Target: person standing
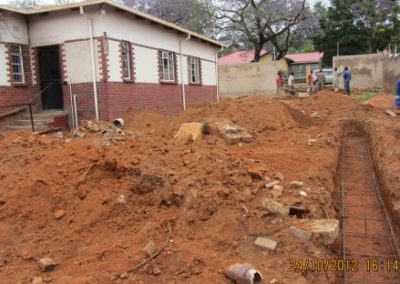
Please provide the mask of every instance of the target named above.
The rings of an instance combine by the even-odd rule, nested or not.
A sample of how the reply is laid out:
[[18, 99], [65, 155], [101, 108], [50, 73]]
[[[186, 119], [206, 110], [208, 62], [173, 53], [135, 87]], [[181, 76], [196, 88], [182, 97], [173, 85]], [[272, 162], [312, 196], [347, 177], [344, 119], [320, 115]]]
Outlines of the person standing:
[[400, 74], [398, 77], [397, 84], [396, 93], [396, 97], [395, 104], [398, 109], [400, 109]]
[[308, 91], [311, 95], [314, 91], [314, 79], [313, 70], [310, 70], [310, 72], [308, 76], [307, 77], [307, 81], [309, 88], [308, 87]]
[[275, 77], [276, 87], [276, 96], [278, 97], [280, 94], [280, 92], [282, 84], [282, 80], [280, 72], [278, 71]]
[[339, 78], [342, 73], [343, 72], [339, 72], [337, 67], [334, 68], [333, 77], [333, 88], [334, 92], [338, 92], [339, 90]]
[[325, 75], [322, 70], [323, 69], [320, 69], [317, 76], [318, 84], [318, 89], [320, 90], [324, 89], [325, 85]]
[[294, 85], [295, 81], [294, 74], [293, 72], [289, 74], [288, 80], [289, 92], [291, 95], [295, 95], [295, 87]]
[[350, 96], [350, 91], [351, 93], [350, 86], [350, 82], [352, 78], [352, 75], [348, 67], [346, 66], [343, 73], [344, 84], [344, 88], [347, 95]]

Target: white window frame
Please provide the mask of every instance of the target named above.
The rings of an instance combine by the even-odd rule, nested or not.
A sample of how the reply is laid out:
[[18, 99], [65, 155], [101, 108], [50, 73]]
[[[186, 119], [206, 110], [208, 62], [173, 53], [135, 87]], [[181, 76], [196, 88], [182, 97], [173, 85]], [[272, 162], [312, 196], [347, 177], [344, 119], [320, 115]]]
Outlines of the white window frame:
[[126, 41], [122, 41], [121, 44], [121, 51], [122, 71], [122, 76], [124, 80], [132, 80], [132, 67], [131, 69], [132, 60], [131, 47], [130, 43]]
[[176, 81], [175, 72], [175, 56], [174, 52], [167, 51], [161, 50], [160, 53], [160, 63], [159, 61], [160, 67], [160, 80], [166, 82], [174, 82]]
[[[11, 45], [10, 48], [10, 56], [12, 72], [12, 82], [16, 84], [24, 84], [25, 82], [24, 66], [23, 61], [22, 49], [21, 45]], [[20, 72], [17, 72], [19, 73], [14, 72], [14, 66], [19, 66]], [[20, 76], [20, 80], [16, 80], [15, 76]], [[17, 61], [20, 61], [18, 62], [14, 62], [13, 58], [17, 58]], [[17, 48], [18, 50], [17, 52], [13, 51], [14, 48]]]
[[189, 57], [189, 83], [194, 84], [201, 84], [201, 63], [200, 58], [194, 57]]

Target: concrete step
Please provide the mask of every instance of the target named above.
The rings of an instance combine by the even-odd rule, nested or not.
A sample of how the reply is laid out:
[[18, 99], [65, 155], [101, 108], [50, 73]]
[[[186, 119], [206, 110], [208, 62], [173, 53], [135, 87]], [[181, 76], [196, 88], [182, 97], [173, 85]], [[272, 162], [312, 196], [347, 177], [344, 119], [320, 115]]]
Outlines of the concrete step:
[[[66, 111], [60, 110], [48, 110], [50, 111], [45, 111], [38, 113], [34, 113], [33, 115], [34, 119], [51, 119], [55, 117], [68, 115], [70, 114]], [[30, 120], [30, 115], [28, 112], [21, 117], [24, 120]]]
[[[27, 131], [31, 132], [32, 130], [31, 126], [23, 125], [10, 125], [9, 127], [8, 125], [6, 129], [9, 131]], [[41, 131], [46, 129], [48, 128], [42, 125], [43, 126], [35, 126], [35, 131]]]
[[[35, 126], [46, 125], [49, 123], [53, 122], [53, 119], [35, 119], [34, 117], [34, 124]], [[22, 119], [15, 121], [14, 125], [18, 125], [23, 126], [21, 125], [27, 126], [31, 126], [31, 120], [29, 119]]]

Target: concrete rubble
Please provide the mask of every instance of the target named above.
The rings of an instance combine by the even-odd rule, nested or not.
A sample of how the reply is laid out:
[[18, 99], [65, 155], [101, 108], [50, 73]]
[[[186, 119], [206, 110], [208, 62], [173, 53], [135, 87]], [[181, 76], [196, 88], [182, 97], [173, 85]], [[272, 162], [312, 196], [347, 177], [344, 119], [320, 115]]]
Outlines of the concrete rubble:
[[185, 144], [189, 144], [197, 140], [202, 138], [203, 132], [203, 123], [195, 122], [191, 122], [193, 123], [186, 123], [182, 124], [180, 128], [176, 134], [175, 133], [174, 140], [178, 143]]
[[338, 239], [339, 233], [339, 221], [336, 219], [304, 219], [299, 222], [295, 225], [290, 227], [290, 231], [294, 237], [300, 240], [305, 241], [309, 241], [312, 237], [320, 240], [326, 245], [330, 245], [334, 243]]
[[261, 207], [264, 209], [268, 210], [270, 213], [284, 215], [288, 215], [289, 213], [289, 207], [288, 207], [283, 204], [268, 198], [264, 198], [261, 202]]
[[254, 243], [254, 245], [268, 250], [275, 251], [275, 250], [278, 245], [278, 243], [274, 240], [268, 238], [262, 237], [257, 237]]
[[219, 136], [224, 139], [226, 143], [231, 145], [234, 144], [244, 143], [248, 143], [253, 142], [254, 138], [246, 129], [228, 121], [220, 121], [216, 122], [206, 122], [204, 125], [204, 134], [210, 134]]
[[53, 271], [57, 265], [57, 264], [54, 260], [49, 257], [44, 257], [39, 260], [39, 267], [42, 272], [46, 272]]

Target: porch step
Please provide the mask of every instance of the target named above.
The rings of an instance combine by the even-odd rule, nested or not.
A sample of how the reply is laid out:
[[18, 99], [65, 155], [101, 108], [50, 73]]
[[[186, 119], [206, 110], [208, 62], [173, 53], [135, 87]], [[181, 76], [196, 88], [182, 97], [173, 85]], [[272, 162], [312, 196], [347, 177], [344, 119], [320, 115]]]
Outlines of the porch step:
[[[34, 125], [36, 126], [47, 125], [49, 123], [53, 122], [53, 119], [44, 119], [34, 118]], [[31, 128], [31, 120], [29, 119], [22, 119], [15, 121], [15, 125], [20, 126], [30, 126]]]
[[[69, 113], [65, 111], [61, 110], [47, 110], [49, 111], [45, 111], [38, 113], [34, 113], [33, 116], [34, 120], [39, 119], [54, 119], [54, 117], [63, 116], [68, 115]], [[30, 114], [28, 113], [26, 114], [25, 114], [20, 118], [23, 120], [30, 120]]]
[[[32, 127], [29, 125], [9, 125], [11, 126], [7, 126], [7, 130], [12, 131], [32, 131]], [[41, 131], [46, 129], [48, 128], [44, 125], [35, 125], [35, 131]]]

